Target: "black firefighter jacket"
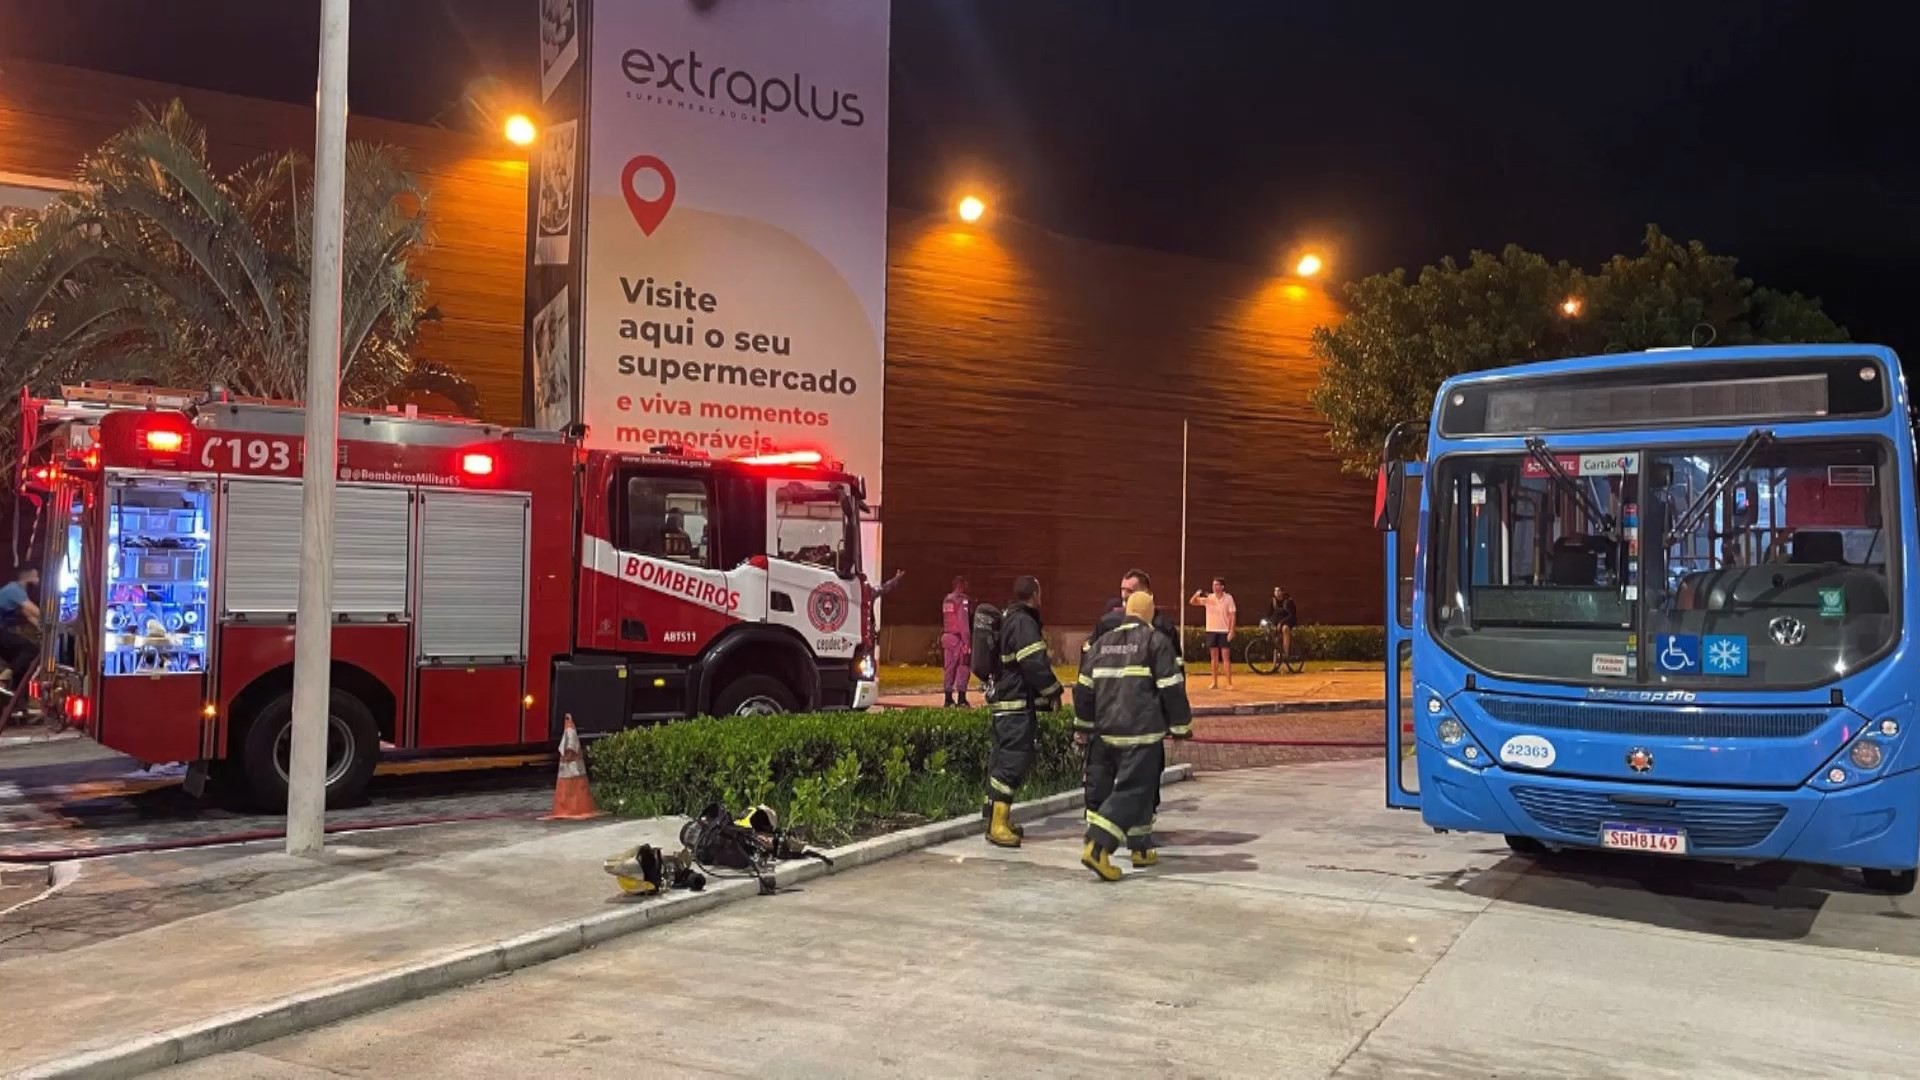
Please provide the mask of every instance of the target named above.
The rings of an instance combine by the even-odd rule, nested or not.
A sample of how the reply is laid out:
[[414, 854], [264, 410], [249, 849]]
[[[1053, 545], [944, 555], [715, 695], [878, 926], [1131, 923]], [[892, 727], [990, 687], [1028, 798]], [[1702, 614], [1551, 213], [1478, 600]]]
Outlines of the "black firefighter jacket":
[[1075, 725], [1113, 747], [1147, 746], [1168, 737], [1185, 738], [1191, 736], [1191, 710], [1186, 696], [1182, 668], [1169, 637], [1136, 619], [1129, 619], [1090, 643], [1084, 654], [1074, 694]]
[[1036, 703], [1045, 708], [1056, 708], [1064, 691], [1050, 665], [1039, 612], [1024, 604], [1016, 603], [1009, 606], [1002, 621], [999, 646], [1000, 671], [993, 687], [993, 699], [996, 711], [1028, 707]]
[[[1162, 613], [1156, 610], [1152, 622], [1153, 628], [1167, 639], [1168, 643], [1174, 646], [1176, 661], [1180, 660], [1182, 653], [1179, 628]], [[1094, 641], [1113, 629], [1130, 620], [1123, 610], [1109, 610], [1096, 624], [1084, 650]]]

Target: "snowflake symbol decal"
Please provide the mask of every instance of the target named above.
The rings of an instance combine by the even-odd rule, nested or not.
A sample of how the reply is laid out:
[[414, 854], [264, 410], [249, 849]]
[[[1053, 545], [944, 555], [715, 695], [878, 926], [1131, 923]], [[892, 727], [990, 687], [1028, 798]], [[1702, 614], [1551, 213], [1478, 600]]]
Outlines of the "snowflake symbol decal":
[[1742, 667], [1743, 651], [1739, 643], [1729, 640], [1713, 641], [1708, 651], [1707, 663], [1710, 667], [1719, 671], [1734, 671]]

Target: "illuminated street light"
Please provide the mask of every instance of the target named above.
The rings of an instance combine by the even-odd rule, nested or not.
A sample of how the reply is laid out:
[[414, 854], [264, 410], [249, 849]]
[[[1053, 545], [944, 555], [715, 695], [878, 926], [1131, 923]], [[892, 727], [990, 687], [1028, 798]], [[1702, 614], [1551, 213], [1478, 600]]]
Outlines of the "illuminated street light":
[[962, 198], [957, 205], [957, 213], [961, 220], [968, 223], [974, 223], [979, 221], [985, 213], [986, 205], [979, 197], [969, 195]]
[[1569, 295], [1559, 306], [1560, 310], [1565, 317], [1576, 318], [1580, 316], [1584, 308], [1584, 302], [1580, 297]]
[[1295, 269], [1297, 275], [1303, 277], [1312, 277], [1318, 275], [1324, 268], [1323, 260], [1318, 254], [1307, 253], [1298, 260]]
[[508, 118], [505, 124], [505, 136], [512, 143], [519, 146], [529, 146], [534, 142], [537, 132], [534, 122], [525, 114], [514, 114]]

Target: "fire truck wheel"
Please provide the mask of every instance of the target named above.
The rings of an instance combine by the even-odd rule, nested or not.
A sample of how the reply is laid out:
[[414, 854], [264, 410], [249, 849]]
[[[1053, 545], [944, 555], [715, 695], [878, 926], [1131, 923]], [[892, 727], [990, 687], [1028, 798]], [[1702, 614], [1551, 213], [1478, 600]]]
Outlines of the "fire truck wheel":
[[726, 685], [714, 698], [714, 713], [719, 716], [738, 715], [770, 715], [792, 712], [796, 706], [795, 698], [787, 686], [776, 678], [763, 675], [750, 675], [738, 679]]
[[[376, 767], [379, 750], [378, 726], [368, 708], [352, 695], [334, 688], [330, 700], [325, 769], [327, 804], [331, 809], [350, 804], [361, 796]], [[289, 690], [260, 709], [247, 729], [243, 755], [246, 783], [254, 801], [263, 811], [282, 812], [287, 807], [292, 728], [292, 695]]]

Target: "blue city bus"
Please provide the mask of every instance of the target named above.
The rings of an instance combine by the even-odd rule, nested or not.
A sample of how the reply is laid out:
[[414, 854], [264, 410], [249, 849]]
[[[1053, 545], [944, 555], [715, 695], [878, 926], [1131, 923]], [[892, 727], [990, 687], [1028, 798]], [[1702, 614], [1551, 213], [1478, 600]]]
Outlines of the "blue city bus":
[[1514, 366], [1447, 380], [1435, 400], [1422, 461], [1397, 462], [1393, 437], [1384, 451], [1376, 516], [1387, 536], [1388, 684], [1388, 805], [1416, 809], [1435, 830], [1499, 833], [1522, 855], [1585, 847], [1745, 863], [1779, 860], [1859, 869], [1872, 890], [1911, 892], [1920, 858], [1920, 750], [1914, 750], [1920, 651], [1902, 615], [1920, 608], [1920, 581], [1906, 571], [1916, 551], [1914, 430], [1898, 358], [1887, 348], [1850, 345], [1658, 350]]

